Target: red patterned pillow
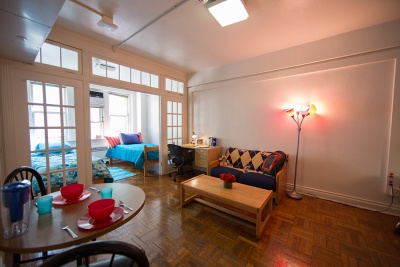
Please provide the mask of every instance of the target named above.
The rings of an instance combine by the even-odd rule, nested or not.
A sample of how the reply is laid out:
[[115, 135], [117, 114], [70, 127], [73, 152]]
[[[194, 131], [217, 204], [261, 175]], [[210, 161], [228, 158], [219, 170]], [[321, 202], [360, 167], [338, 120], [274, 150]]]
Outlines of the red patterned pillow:
[[141, 142], [143, 142], [142, 133], [140, 132], [136, 133], [138, 134], [140, 141]]
[[121, 144], [120, 139], [120, 137], [118, 136], [105, 136], [106, 139], [108, 143], [111, 148], [115, 147], [117, 145]]

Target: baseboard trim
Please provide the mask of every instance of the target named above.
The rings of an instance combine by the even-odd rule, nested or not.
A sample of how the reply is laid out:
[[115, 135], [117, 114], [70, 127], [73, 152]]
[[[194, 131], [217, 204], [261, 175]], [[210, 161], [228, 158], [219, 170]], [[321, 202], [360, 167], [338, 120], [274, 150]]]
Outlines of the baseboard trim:
[[[397, 216], [400, 216], [400, 207], [396, 206], [392, 206], [388, 209], [390, 203], [383, 203], [369, 200], [350, 196], [336, 193], [307, 187], [301, 186], [296, 185], [296, 191], [301, 194], [306, 195], [317, 197], [323, 199], [333, 201], [339, 203], [356, 207], [370, 210], [384, 213]], [[287, 191], [293, 190], [293, 184], [287, 184]]]

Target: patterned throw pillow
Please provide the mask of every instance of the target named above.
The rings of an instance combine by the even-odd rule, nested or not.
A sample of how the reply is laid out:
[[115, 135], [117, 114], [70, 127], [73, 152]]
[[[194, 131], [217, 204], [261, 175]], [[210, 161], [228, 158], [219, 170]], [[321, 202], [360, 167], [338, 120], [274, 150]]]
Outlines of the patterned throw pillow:
[[120, 139], [120, 137], [118, 136], [105, 136], [106, 139], [108, 143], [111, 148], [115, 147], [117, 145], [121, 144]]
[[286, 158], [286, 154], [280, 151], [276, 151], [272, 153], [264, 160], [264, 161], [262, 165], [262, 171], [266, 174], [274, 176], [279, 172], [283, 165]]

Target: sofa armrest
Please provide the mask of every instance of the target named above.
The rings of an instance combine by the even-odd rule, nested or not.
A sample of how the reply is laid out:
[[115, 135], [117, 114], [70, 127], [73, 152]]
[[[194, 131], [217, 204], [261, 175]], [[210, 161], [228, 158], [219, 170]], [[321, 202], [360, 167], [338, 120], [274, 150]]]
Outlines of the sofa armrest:
[[283, 196], [286, 194], [287, 174], [287, 167], [289, 154], [286, 154], [286, 159], [282, 168], [277, 174], [276, 177], [276, 192], [275, 203], [278, 204]]
[[220, 163], [221, 161], [217, 159], [217, 160], [212, 161], [209, 163], [210, 169], [220, 166]]

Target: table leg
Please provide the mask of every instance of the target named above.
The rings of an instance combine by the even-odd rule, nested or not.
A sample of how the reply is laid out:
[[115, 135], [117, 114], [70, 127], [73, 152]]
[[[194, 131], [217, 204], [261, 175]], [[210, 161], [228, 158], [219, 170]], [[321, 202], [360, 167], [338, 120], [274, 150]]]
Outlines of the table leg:
[[259, 239], [260, 239], [261, 235], [261, 229], [262, 225], [261, 224], [262, 210], [260, 209], [258, 209], [256, 216], [256, 238]]
[[185, 203], [185, 190], [183, 185], [181, 185], [181, 196], [180, 194], [181, 200], [181, 207], [183, 207]]

